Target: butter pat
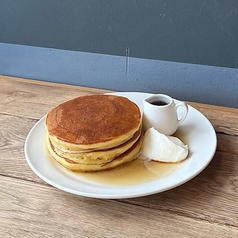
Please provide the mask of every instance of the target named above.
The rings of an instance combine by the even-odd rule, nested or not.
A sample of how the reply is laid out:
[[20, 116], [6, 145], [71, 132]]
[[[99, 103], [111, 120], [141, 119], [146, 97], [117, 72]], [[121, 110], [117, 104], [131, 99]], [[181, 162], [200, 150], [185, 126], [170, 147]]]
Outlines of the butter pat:
[[143, 141], [141, 151], [141, 155], [143, 159], [147, 159], [156, 161], [165, 162], [170, 162], [175, 163], [184, 160], [188, 155], [188, 146], [183, 143], [182, 141], [175, 137], [171, 136], [167, 136], [158, 132], [158, 131], [153, 128], [149, 128], [146, 132], [143, 138]]

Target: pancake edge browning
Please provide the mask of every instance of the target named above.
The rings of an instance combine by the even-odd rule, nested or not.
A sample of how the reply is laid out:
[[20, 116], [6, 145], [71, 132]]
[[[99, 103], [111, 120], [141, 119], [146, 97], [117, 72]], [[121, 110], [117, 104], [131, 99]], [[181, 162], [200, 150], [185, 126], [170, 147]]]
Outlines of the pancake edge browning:
[[84, 145], [70, 143], [63, 141], [59, 139], [55, 136], [53, 136], [49, 133], [48, 132], [48, 136], [50, 140], [58, 145], [58, 148], [61, 148], [62, 151], [64, 147], [68, 151], [79, 151], [83, 153], [89, 152], [97, 150], [109, 149], [122, 144], [126, 142], [132, 138], [135, 132], [136, 133], [140, 128], [140, 126], [137, 127], [139, 128], [136, 128], [132, 131], [129, 133], [125, 134], [121, 136], [106, 142], [97, 143]]

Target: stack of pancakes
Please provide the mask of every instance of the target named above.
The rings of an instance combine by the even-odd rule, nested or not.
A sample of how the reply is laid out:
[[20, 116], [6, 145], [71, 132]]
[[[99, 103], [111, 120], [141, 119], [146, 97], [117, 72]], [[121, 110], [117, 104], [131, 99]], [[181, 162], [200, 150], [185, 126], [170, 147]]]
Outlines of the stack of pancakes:
[[141, 146], [141, 112], [137, 105], [125, 97], [110, 95], [90, 95], [78, 97], [63, 103], [49, 111], [46, 117], [45, 122], [47, 133], [47, 147], [53, 158], [66, 168], [75, 171], [98, 171], [113, 168], [124, 163], [134, 160], [139, 154]]

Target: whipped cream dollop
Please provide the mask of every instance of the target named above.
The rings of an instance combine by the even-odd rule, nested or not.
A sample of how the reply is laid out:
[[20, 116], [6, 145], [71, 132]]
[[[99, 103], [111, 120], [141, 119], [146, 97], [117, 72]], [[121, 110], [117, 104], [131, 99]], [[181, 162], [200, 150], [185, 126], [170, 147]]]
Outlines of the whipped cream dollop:
[[159, 132], [152, 127], [147, 130], [143, 138], [143, 141], [141, 151], [141, 155], [142, 159], [146, 159], [163, 162], [170, 162], [174, 163], [179, 162], [185, 159], [188, 155], [188, 145], [186, 145], [180, 140], [176, 137], [171, 136], [167, 136]]

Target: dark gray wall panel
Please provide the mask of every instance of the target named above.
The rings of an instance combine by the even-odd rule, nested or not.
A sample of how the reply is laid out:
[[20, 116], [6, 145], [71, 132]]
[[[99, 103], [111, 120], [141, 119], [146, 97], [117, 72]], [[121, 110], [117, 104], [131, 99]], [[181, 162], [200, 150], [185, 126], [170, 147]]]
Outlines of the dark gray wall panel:
[[127, 46], [129, 50], [129, 56], [132, 57], [163, 60], [170, 61], [238, 68], [238, 0], [232, 0], [158, 0], [44, 0], [0, 0], [0, 42], [60, 49], [124, 56]]

